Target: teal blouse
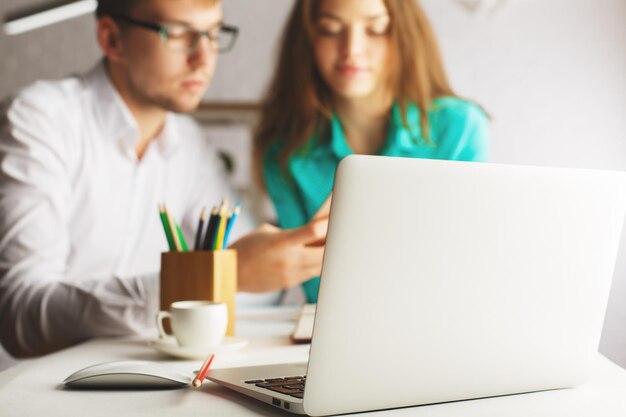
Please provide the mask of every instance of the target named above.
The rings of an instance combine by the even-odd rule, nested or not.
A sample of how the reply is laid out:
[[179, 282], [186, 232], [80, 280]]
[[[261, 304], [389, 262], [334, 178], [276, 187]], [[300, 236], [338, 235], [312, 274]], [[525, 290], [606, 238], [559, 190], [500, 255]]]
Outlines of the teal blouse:
[[[275, 207], [280, 227], [287, 229], [298, 227], [307, 223], [319, 209], [332, 191], [336, 167], [340, 160], [353, 153], [347, 142], [339, 119], [335, 114], [330, 121], [330, 138], [313, 136], [304, 146], [294, 152], [287, 163], [287, 173], [281, 170], [277, 158], [282, 144], [276, 141], [268, 150], [264, 158], [263, 173], [268, 193]], [[488, 156], [489, 140], [488, 118], [482, 109], [473, 103], [455, 97], [445, 97], [434, 100], [429, 113], [430, 130], [429, 141], [424, 140], [420, 127], [420, 116], [418, 108], [413, 105], [408, 106], [406, 115], [407, 127], [403, 125], [399, 105], [393, 105], [387, 137], [379, 155], [405, 157], [470, 161], [486, 161]], [[319, 285], [319, 277], [315, 277], [302, 284], [308, 303], [316, 302]]]

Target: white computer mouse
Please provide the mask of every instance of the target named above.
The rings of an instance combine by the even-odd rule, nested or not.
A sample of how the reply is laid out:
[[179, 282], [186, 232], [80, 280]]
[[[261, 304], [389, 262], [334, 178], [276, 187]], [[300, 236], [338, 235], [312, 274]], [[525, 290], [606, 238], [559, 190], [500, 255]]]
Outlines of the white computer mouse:
[[126, 389], [180, 388], [190, 385], [193, 379], [193, 374], [185, 374], [169, 366], [156, 362], [133, 360], [102, 363], [84, 368], [68, 376], [62, 383], [69, 388]]

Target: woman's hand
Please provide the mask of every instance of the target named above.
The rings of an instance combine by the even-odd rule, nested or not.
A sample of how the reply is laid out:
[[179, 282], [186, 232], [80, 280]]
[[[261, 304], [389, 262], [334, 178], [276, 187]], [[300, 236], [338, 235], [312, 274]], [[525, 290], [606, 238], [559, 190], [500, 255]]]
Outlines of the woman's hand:
[[322, 205], [318, 210], [311, 220], [316, 220], [328, 218], [329, 216], [330, 209], [332, 197], [332, 192]]
[[[326, 200], [318, 210], [311, 220], [311, 222], [322, 220], [328, 220], [329, 216], [332, 197], [332, 192]], [[311, 247], [315, 247], [324, 246], [326, 241], [326, 234], [325, 232], [323, 238], [317, 241], [308, 243], [307, 246]]]

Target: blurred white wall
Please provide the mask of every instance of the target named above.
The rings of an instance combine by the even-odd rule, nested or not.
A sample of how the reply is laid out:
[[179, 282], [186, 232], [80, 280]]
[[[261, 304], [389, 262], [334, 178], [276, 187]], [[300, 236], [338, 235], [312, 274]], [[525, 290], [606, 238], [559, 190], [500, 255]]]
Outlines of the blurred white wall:
[[[492, 161], [498, 162], [626, 170], [626, 0], [499, 0], [503, 5], [493, 13], [471, 13], [457, 0], [422, 0], [439, 37], [449, 74], [458, 93], [480, 102], [492, 115], [493, 137]], [[207, 93], [206, 100], [213, 101], [256, 102], [261, 96], [272, 68], [276, 41], [293, 0], [224, 0], [225, 21], [241, 26], [241, 36], [234, 51], [221, 57], [213, 84]], [[40, 77], [50, 78], [89, 68], [99, 55], [93, 36], [93, 17], [87, 16], [69, 22], [10, 38], [0, 33], [0, 99]], [[620, 250], [600, 351], [626, 368], [626, 243]], [[0, 4], [0, 14], [28, 4], [39, 4], [38, 0], [3, 0]], [[218, 144], [229, 140], [228, 129], [220, 127], [216, 129]], [[248, 145], [236, 146], [245, 164]], [[231, 137], [244, 141], [240, 126], [234, 129]], [[245, 182], [246, 175], [238, 174], [236, 180]], [[224, 148], [232, 150], [231, 143]]]
[[[435, 26], [453, 85], [459, 94], [478, 100], [492, 115], [493, 139], [492, 160], [496, 162], [626, 170], [626, 0], [523, 0], [509, 1], [492, 16], [469, 14], [450, 1], [426, 0], [424, 4]], [[610, 359], [626, 368], [626, 228], [619, 254], [600, 349]]]

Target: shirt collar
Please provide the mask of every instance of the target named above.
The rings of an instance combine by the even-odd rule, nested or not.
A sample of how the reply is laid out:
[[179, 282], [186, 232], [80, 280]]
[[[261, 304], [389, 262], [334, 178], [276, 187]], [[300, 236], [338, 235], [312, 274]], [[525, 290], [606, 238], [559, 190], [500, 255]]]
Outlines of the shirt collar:
[[[140, 135], [138, 126], [131, 112], [112, 82], [107, 72], [104, 60], [101, 60], [85, 77], [86, 86], [94, 93], [94, 112], [101, 130], [108, 139], [119, 142], [121, 148], [127, 153], [133, 152]], [[181, 141], [177, 130], [174, 126], [176, 122], [174, 114], [167, 113], [165, 124], [161, 132], [154, 140], [161, 152], [169, 155]]]
[[[391, 114], [387, 137], [380, 154], [383, 155], [398, 155], [404, 152], [414, 150], [417, 145], [423, 143], [421, 136], [420, 120], [420, 116], [418, 108], [412, 104], [407, 105], [406, 118], [406, 127], [403, 122], [401, 109], [398, 103], [394, 103], [391, 110]], [[330, 123], [331, 126], [330, 131], [331, 136], [330, 141], [332, 153], [339, 159], [341, 159], [353, 153], [347, 142], [340, 119], [336, 114], [333, 114]]]
[[172, 113], [168, 113], [162, 130], [158, 136], [154, 140], [158, 146], [163, 155], [168, 156], [172, 154], [179, 146], [182, 140], [179, 129], [176, 128], [178, 116]]
[[331, 120], [331, 127], [330, 131], [331, 137], [331, 148], [332, 152], [336, 155], [338, 159], [342, 159], [347, 156], [353, 153], [352, 149], [350, 147], [347, 142], [340, 119], [336, 114], [333, 114]]
[[405, 152], [410, 152], [415, 150], [416, 146], [423, 145], [424, 143], [421, 130], [420, 119], [421, 119], [419, 109], [414, 104], [408, 103], [405, 115], [406, 125], [403, 121], [401, 108], [397, 102], [393, 104], [388, 136], [381, 152], [382, 155], [400, 155]]

